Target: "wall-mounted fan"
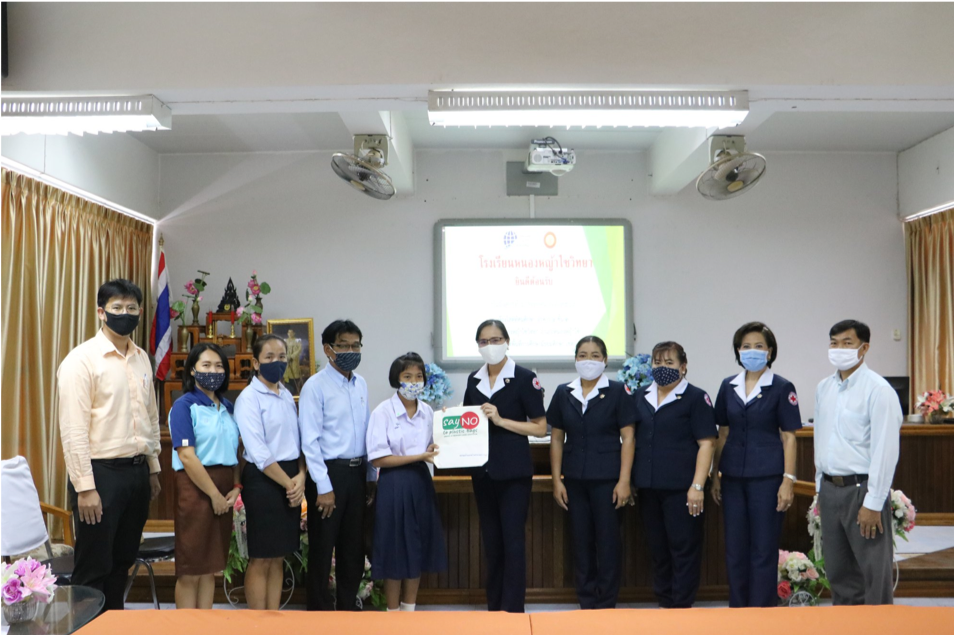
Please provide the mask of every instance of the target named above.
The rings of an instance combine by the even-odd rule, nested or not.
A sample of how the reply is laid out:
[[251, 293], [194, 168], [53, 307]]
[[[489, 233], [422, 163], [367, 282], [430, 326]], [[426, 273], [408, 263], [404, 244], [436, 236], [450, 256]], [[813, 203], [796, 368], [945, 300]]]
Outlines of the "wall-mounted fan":
[[375, 199], [388, 200], [397, 192], [389, 176], [380, 169], [387, 165], [388, 149], [388, 137], [384, 135], [354, 135], [354, 154], [335, 153], [332, 158], [332, 167], [335, 173], [357, 190]]
[[697, 191], [704, 197], [711, 200], [724, 200], [738, 196], [754, 188], [766, 171], [767, 166], [766, 159], [760, 154], [746, 152], [744, 136], [724, 136], [718, 135], [712, 137], [710, 146], [711, 164], [698, 178], [696, 184]]

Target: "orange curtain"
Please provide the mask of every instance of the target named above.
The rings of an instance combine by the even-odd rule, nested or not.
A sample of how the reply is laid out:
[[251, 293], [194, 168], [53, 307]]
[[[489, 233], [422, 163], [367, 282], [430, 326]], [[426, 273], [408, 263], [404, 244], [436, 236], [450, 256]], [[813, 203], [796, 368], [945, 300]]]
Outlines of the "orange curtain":
[[[126, 278], [139, 285], [145, 294], [143, 307], [150, 307], [153, 226], [11, 171], [2, 170], [2, 261], [0, 265], [2, 296], [2, 458], [24, 455], [29, 462], [41, 500], [66, 509], [67, 475], [59, 439], [56, 408], [56, 370], [71, 348], [94, 336], [100, 325], [95, 312], [98, 286], [112, 278]], [[143, 323], [132, 336], [143, 347], [149, 333], [144, 312]]]
[[912, 408], [916, 402], [916, 396], [928, 390], [943, 390], [949, 394], [954, 393], [954, 208], [904, 224], [908, 267], [910, 343], [909, 352], [909, 373], [911, 378]]

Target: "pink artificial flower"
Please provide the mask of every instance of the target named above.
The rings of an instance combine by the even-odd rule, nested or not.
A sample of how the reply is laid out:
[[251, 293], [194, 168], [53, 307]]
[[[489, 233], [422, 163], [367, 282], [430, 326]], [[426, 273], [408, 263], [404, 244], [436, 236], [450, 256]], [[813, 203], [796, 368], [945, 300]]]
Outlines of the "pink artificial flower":
[[260, 285], [256, 283], [254, 286], [250, 287], [251, 291], [252, 294], [257, 296], [260, 295], [261, 291]]
[[202, 301], [203, 297], [201, 296], [200, 295], [197, 299], [197, 301]]
[[49, 574], [48, 570], [45, 566], [31, 571], [22, 578], [23, 585], [35, 595], [40, 596], [41, 601], [48, 602], [53, 590], [55, 590], [55, 578]]
[[14, 604], [21, 601], [25, 597], [30, 596], [30, 591], [22, 586], [20, 580], [17, 578], [12, 578], [3, 585], [2, 594], [3, 602], [8, 605]]
[[194, 283], [191, 279], [184, 287], [190, 295], [197, 295], [198, 291], [194, 284]]
[[241, 316], [244, 312], [244, 307], [241, 307], [241, 306], [236, 309], [236, 317], [237, 317]]
[[174, 309], [170, 309], [170, 318], [175, 319], [179, 317], [180, 313]]
[[261, 325], [262, 323], [262, 319], [260, 315], [261, 314], [255, 313], [253, 312], [251, 316], [251, 321], [253, 325]]
[[242, 499], [241, 494], [240, 493], [238, 497], [237, 497], [233, 507], [236, 512], [240, 512], [244, 507], [244, 503]]
[[252, 276], [255, 277], [257, 276], [257, 270], [253, 270]]
[[785, 564], [789, 556], [789, 552], [780, 549], [779, 554], [779, 559], [778, 563], [780, 566]]
[[249, 289], [253, 289], [258, 284], [254, 278], [254, 277], [248, 281], [248, 287]]
[[787, 581], [780, 581], [777, 586], [777, 594], [782, 600], [786, 600], [790, 598], [792, 594], [791, 584]]
[[815, 568], [810, 568], [805, 572], [804, 577], [811, 580], [816, 580], [819, 578], [819, 574]]

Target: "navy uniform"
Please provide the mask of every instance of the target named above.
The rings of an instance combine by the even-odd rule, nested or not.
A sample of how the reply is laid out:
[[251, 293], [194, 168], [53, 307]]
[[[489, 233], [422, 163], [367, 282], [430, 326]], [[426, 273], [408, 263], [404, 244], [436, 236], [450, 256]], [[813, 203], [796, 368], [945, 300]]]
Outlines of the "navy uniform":
[[[487, 561], [487, 598], [489, 610], [523, 613], [526, 587], [525, 527], [530, 501], [533, 470], [528, 437], [491, 424], [489, 438], [489, 461], [474, 472], [472, 479], [479, 516], [483, 546]], [[500, 417], [520, 422], [545, 417], [542, 386], [533, 371], [517, 366], [509, 357], [497, 377], [495, 385], [491, 387], [486, 364], [468, 377], [463, 406], [478, 406], [488, 402], [496, 407]]]
[[797, 395], [792, 383], [766, 368], [751, 394], [746, 395], [745, 371], [724, 380], [716, 399], [715, 410], [716, 424], [729, 427], [729, 433], [722, 450], [720, 462], [722, 502], [725, 526], [726, 555], [731, 607], [772, 607], [777, 605], [777, 576], [779, 541], [784, 512], [777, 512], [777, 495], [782, 482], [784, 470], [784, 454], [780, 431], [795, 431], [801, 427]]
[[714, 412], [708, 394], [683, 379], [657, 408], [657, 384], [637, 390], [633, 396], [637, 408], [636, 447], [633, 474], [633, 486], [638, 489], [638, 499], [654, 569], [654, 590], [661, 608], [687, 608], [692, 606], [699, 588], [704, 515], [692, 516], [687, 507], [687, 493], [693, 483], [700, 440], [717, 436]]
[[615, 608], [620, 586], [622, 556], [621, 523], [622, 516], [613, 501], [614, 490], [619, 480], [621, 468], [621, 449], [620, 430], [635, 423], [636, 418], [635, 405], [622, 383], [608, 380], [604, 375], [584, 398], [580, 379], [558, 387], [547, 411], [547, 420], [554, 430], [567, 434], [563, 451], [562, 471], [568, 499], [568, 510], [572, 533], [577, 594], [581, 609]]

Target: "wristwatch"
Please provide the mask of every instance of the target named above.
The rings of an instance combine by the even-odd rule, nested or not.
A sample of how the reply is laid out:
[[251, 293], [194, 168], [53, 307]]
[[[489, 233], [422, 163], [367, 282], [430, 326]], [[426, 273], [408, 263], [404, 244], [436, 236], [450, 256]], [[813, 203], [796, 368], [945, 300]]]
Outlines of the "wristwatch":
[[694, 483], [692, 484], [692, 488], [700, 492], [704, 490], [704, 489], [703, 485], [702, 485]]
[[790, 479], [794, 484], [797, 480], [797, 478], [794, 474], [783, 473], [783, 477]]

